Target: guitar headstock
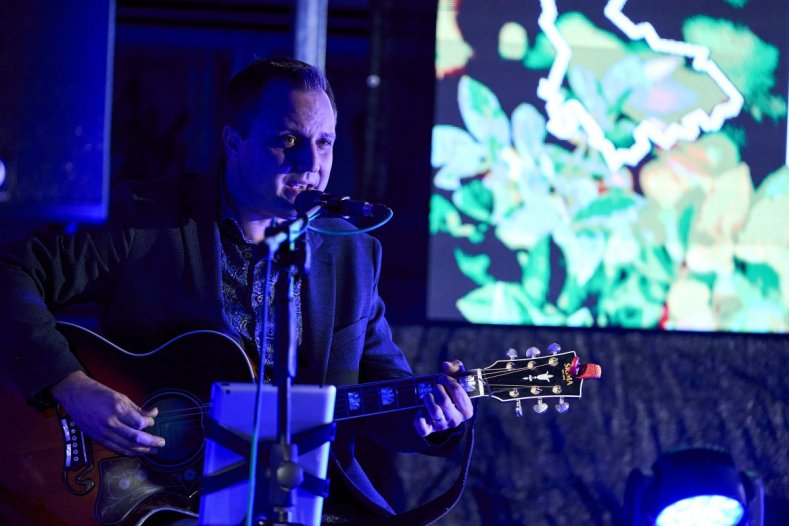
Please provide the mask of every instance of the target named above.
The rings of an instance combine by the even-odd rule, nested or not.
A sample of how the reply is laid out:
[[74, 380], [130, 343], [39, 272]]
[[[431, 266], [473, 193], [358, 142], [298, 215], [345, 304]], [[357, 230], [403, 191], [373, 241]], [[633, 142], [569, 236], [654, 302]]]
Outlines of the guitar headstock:
[[517, 358], [517, 351], [510, 349], [507, 354], [509, 359], [497, 361], [485, 368], [476, 371], [476, 382], [472, 382], [474, 391], [466, 388], [471, 396], [488, 396], [503, 402], [516, 401], [516, 415], [522, 416], [521, 401], [527, 399], [536, 399], [535, 412], [542, 413], [546, 411], [548, 406], [543, 400], [549, 398], [558, 399], [555, 409], [562, 414], [568, 410], [567, 398], [581, 398], [583, 380], [601, 378], [601, 366], [594, 364], [582, 364], [574, 351], [562, 352], [557, 344], [551, 344], [548, 348], [548, 354], [540, 357], [541, 352], [535, 346], [527, 350], [525, 358]]

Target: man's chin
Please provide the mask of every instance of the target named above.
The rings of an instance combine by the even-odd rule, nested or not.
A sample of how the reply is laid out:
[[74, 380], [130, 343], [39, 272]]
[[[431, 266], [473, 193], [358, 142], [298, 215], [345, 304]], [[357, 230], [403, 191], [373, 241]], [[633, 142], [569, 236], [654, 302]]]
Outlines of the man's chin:
[[283, 186], [281, 189], [279, 194], [281, 198], [289, 203], [292, 207], [295, 202], [296, 198], [303, 190], [301, 189], [289, 186]]

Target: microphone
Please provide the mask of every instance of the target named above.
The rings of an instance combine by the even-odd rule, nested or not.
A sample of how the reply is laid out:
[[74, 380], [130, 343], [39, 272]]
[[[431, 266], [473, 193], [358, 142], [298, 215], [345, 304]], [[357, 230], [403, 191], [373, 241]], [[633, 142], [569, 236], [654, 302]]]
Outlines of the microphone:
[[294, 208], [300, 214], [306, 214], [312, 217], [318, 213], [308, 214], [313, 208], [319, 207], [323, 215], [330, 217], [355, 218], [365, 218], [384, 219], [390, 217], [392, 213], [391, 209], [385, 205], [350, 199], [350, 197], [326, 193], [316, 190], [307, 190], [298, 194], [294, 202]]

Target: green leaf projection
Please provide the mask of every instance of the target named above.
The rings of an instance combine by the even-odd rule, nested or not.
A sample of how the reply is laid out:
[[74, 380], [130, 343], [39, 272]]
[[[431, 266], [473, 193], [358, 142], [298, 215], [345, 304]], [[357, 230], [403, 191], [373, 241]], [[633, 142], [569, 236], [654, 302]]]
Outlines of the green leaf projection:
[[789, 175], [787, 147], [787, 2], [706, 0], [668, 9], [652, 2], [613, 0], [606, 2], [536, 0], [531, 2], [466, 0], [438, 3], [436, 54], [437, 107], [432, 136], [433, 193], [430, 205], [431, 262], [428, 314], [431, 318], [485, 323], [748, 332], [786, 332], [789, 327]]

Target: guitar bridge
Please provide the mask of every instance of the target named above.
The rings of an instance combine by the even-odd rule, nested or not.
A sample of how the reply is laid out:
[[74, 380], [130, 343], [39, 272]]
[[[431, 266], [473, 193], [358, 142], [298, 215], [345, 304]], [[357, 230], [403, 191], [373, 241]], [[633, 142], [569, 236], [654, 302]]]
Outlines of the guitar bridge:
[[92, 462], [92, 441], [81, 432], [73, 419], [69, 418], [59, 407], [58, 414], [64, 441], [64, 452], [63, 481], [67, 490], [74, 495], [84, 495], [91, 491], [95, 485], [94, 480], [85, 477], [94, 469]]

